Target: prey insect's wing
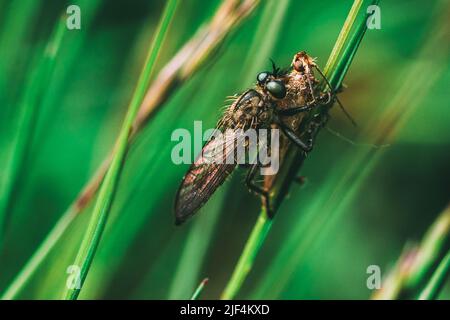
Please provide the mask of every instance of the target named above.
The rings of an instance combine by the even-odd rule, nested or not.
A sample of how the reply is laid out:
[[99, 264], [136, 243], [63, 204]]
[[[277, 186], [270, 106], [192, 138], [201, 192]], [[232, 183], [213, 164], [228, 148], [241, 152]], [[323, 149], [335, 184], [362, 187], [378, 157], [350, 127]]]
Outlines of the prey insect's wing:
[[234, 159], [235, 146], [239, 143], [241, 137], [234, 135], [225, 135], [220, 138], [211, 138], [204, 146], [201, 153], [190, 167], [179, 188], [176, 200], [175, 206], [176, 224], [178, 225], [182, 223], [196, 212], [200, 207], [204, 205], [217, 188], [220, 186], [236, 167], [236, 161], [229, 161]]

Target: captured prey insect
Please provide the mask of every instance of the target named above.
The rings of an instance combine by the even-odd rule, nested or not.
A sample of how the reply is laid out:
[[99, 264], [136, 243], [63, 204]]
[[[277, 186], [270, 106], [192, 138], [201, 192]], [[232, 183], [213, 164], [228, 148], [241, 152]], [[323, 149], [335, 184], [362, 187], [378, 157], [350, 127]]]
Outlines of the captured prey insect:
[[[237, 96], [225, 112], [217, 127], [219, 131], [229, 130], [241, 132], [250, 129], [264, 129], [275, 128], [281, 130], [279, 146], [281, 157], [289, 144], [293, 143], [306, 153], [310, 152], [313, 146], [313, 139], [318, 129], [325, 124], [317, 117], [312, 120], [302, 137], [297, 132], [303, 117], [306, 113], [317, 106], [330, 104], [337, 100], [334, 89], [330, 87], [330, 91], [322, 92], [319, 87], [319, 82], [314, 73], [314, 68], [327, 81], [311, 57], [303, 51], [295, 55], [289, 69], [281, 70], [272, 62], [273, 70], [259, 73], [256, 78], [256, 85]], [[210, 197], [234, 170], [237, 165], [236, 161], [209, 161], [213, 157], [223, 159], [234, 152], [238, 141], [246, 146], [245, 137], [241, 134], [235, 134], [232, 138], [220, 139], [210, 138], [203, 147], [202, 151], [191, 166], [184, 177], [178, 190], [175, 203], [175, 216], [177, 225], [181, 224], [207, 202]], [[246, 183], [249, 189], [261, 196], [268, 216], [272, 217], [272, 213], [268, 188], [258, 185], [255, 181], [256, 171], [264, 165], [260, 162], [251, 164], [246, 179]], [[230, 144], [232, 148], [225, 148]]]

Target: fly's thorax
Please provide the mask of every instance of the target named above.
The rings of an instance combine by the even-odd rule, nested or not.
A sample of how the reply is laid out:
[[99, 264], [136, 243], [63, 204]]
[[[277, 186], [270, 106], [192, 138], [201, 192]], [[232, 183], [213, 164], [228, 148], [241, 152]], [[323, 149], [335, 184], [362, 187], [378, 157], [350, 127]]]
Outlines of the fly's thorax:
[[289, 78], [289, 81], [287, 85], [289, 89], [288, 91], [290, 102], [294, 104], [292, 105], [299, 106], [305, 105], [309, 102], [313, 100], [313, 96], [316, 95], [317, 87], [318, 82], [313, 75], [303, 74], [305, 73], [299, 73], [294, 70]]
[[226, 117], [228, 120], [226, 126], [232, 129], [240, 128], [244, 130], [251, 128], [259, 128], [266, 127], [271, 123], [273, 115], [273, 107], [271, 102], [264, 93], [251, 89], [242, 94], [231, 106], [227, 111]]

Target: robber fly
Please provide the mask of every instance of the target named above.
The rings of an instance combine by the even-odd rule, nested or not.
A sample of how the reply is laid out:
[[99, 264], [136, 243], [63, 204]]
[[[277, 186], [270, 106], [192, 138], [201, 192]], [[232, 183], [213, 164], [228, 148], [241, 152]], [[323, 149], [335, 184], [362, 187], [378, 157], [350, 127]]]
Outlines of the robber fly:
[[[314, 74], [314, 69], [323, 75], [312, 58], [303, 51], [295, 55], [289, 69], [281, 70], [272, 62], [272, 70], [259, 73], [256, 78], [256, 83], [254, 87], [237, 96], [227, 109], [216, 127], [220, 130], [256, 129], [275, 127], [281, 129], [280, 142], [280, 148], [284, 148], [288, 144], [293, 143], [306, 153], [310, 152], [313, 146], [313, 138], [317, 129], [324, 124], [312, 121], [308, 130], [307, 139], [301, 138], [297, 133], [301, 120], [306, 112], [319, 105], [329, 104], [335, 100], [334, 90], [330, 87], [331, 90], [325, 93], [319, 90], [319, 83]], [[205, 144], [202, 151], [190, 167], [183, 179], [177, 193], [175, 204], [176, 225], [181, 224], [207, 202], [210, 197], [232, 172], [236, 167], [237, 163], [211, 163], [211, 161], [205, 161], [205, 154], [217, 149], [215, 144], [224, 142], [211, 138]], [[273, 217], [267, 189], [257, 184], [254, 180], [259, 164], [252, 164], [246, 178], [246, 184], [250, 190], [262, 196], [269, 217]]]

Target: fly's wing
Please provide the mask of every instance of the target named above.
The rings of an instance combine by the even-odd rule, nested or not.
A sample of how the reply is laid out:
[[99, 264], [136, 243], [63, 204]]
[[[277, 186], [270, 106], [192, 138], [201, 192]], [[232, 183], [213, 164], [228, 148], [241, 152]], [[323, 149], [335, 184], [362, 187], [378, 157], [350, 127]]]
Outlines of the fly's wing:
[[210, 197], [216, 190], [220, 186], [236, 167], [236, 161], [229, 161], [234, 159], [235, 147], [242, 138], [235, 135], [226, 135], [221, 138], [210, 139], [204, 146], [201, 153], [190, 167], [179, 188], [175, 204], [175, 208], [176, 224], [178, 225], [182, 223], [204, 205]]

